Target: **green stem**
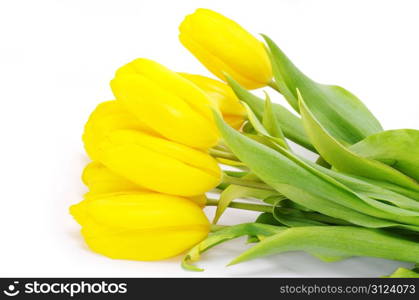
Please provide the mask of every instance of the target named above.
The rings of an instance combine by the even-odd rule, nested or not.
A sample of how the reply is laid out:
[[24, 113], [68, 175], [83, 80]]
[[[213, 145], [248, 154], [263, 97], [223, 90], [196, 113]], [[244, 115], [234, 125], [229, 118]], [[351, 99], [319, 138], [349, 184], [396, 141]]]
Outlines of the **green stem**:
[[210, 232], [211, 230], [211, 232], [215, 232], [225, 228], [230, 226], [225, 225], [221, 225], [211, 224]]
[[227, 184], [232, 184], [246, 187], [264, 190], [275, 191], [275, 189], [274, 189], [268, 185], [262, 182], [253, 181], [229, 176], [225, 174], [224, 175], [222, 181], [222, 183]]
[[215, 149], [220, 150], [225, 152], [232, 153], [229, 149], [225, 144], [220, 143], [213, 147], [213, 149]]
[[282, 94], [281, 90], [280, 89], [276, 82], [273, 80], [268, 84], [272, 89], [273, 89]]
[[230, 150], [226, 143], [221, 139], [215, 147], [216, 148], [223, 148], [227, 150], [227, 151], [231, 151]]
[[[246, 210], [262, 212], [272, 212], [272, 206], [268, 205], [253, 204], [249, 203], [237, 202], [231, 202], [228, 207], [233, 208]], [[207, 201], [206, 206], [218, 206], [218, 200], [208, 198]]]
[[224, 151], [212, 148], [210, 149], [209, 150], [209, 154], [215, 157], [223, 158], [236, 161], [240, 161], [234, 154]]
[[[284, 83], [280, 84], [275, 80], [272, 80], [268, 85], [273, 89], [283, 95], [284, 97], [294, 110], [299, 114], [299, 110], [298, 101], [296, 100], [294, 95], [289, 91], [287, 86]], [[281, 86], [282, 84], [282, 88]]]

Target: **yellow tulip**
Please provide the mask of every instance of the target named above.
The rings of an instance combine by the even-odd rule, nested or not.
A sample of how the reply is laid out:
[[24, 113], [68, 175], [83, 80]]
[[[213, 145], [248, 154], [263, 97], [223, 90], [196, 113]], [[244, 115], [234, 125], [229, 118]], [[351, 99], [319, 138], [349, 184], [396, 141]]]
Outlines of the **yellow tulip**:
[[155, 193], [138, 193], [136, 194], [114, 195], [99, 197], [93, 200], [86, 200], [70, 207], [70, 212], [82, 227], [81, 232], [87, 244], [91, 250], [114, 259], [123, 259], [147, 261], [152, 260], [160, 260], [176, 256], [189, 249], [206, 237], [210, 228], [209, 221], [199, 206], [188, 200], [183, 198]]
[[137, 59], [119, 69], [111, 83], [112, 90], [116, 98], [125, 106], [127, 110], [148, 126], [166, 138], [188, 146], [202, 149], [206, 149], [218, 144], [219, 134], [213, 119], [211, 108], [215, 106], [207, 96], [195, 85], [178, 74], [155, 62], [147, 59]]
[[232, 89], [226, 84], [217, 80], [212, 79], [204, 76], [185, 73], [180, 73], [183, 77], [189, 80], [195, 84], [205, 92], [209, 98], [215, 100], [222, 115], [225, 121], [234, 128], [239, 129], [244, 121], [245, 120], [246, 112], [244, 108], [239, 101]]
[[216, 12], [206, 9], [200, 9], [196, 10], [193, 14], [187, 16], [181, 24], [179, 29], [180, 33], [179, 37], [181, 42], [208, 70], [221, 79], [225, 79], [224, 73], [228, 74], [245, 87], [249, 89], [259, 88], [265, 86], [271, 82], [272, 78], [272, 69], [268, 55], [262, 43], [238, 24], [222, 15]]
[[[152, 192], [145, 188], [131, 182], [123, 177], [120, 176], [111, 171], [105, 166], [99, 162], [90, 162], [85, 168], [82, 175], [82, 180], [85, 185], [89, 188], [89, 192], [84, 197], [89, 199], [98, 195], [117, 193], [125, 193]], [[196, 196], [192, 196], [187, 198], [193, 201], [201, 207], [205, 206], [207, 200], [205, 195], [200, 195]]]
[[89, 194], [98, 194], [118, 192], [141, 191], [146, 191], [146, 189], [118, 175], [111, 171], [105, 166], [99, 162], [94, 161], [88, 164], [83, 171], [82, 178], [83, 183], [89, 188]]
[[85, 126], [83, 136], [82, 138], [84, 143], [85, 149], [89, 157], [93, 160], [97, 160], [97, 153], [96, 148], [106, 134], [112, 130], [119, 129], [133, 129], [151, 132], [149, 128], [138, 120], [135, 116], [131, 114], [122, 106], [120, 102], [112, 100], [114, 101], [107, 101], [99, 104], [91, 114]]
[[151, 190], [168, 194], [184, 196], [194, 196], [201, 195], [218, 185], [221, 179], [221, 171], [216, 161], [207, 153], [158, 137], [142, 132], [131, 130], [116, 130], [109, 133], [98, 148], [99, 156], [99, 161], [113, 172], [138, 185]]

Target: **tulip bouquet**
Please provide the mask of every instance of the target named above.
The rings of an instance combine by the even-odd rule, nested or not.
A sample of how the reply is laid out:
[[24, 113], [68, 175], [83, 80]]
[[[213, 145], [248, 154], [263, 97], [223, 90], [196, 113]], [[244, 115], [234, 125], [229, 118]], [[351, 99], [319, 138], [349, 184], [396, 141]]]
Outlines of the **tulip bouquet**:
[[[186, 17], [180, 26], [180, 41], [199, 61], [221, 81], [198, 75], [174, 72], [154, 61], [142, 58], [133, 61], [118, 69], [110, 85], [116, 100], [100, 103], [88, 119], [83, 136], [86, 151], [92, 162], [86, 166], [82, 178], [89, 190], [83, 201], [70, 207], [70, 212], [82, 227], [81, 233], [91, 250], [112, 258], [138, 260], [159, 260], [185, 253], [181, 266], [189, 270], [201, 270], [193, 265], [203, 252], [220, 243], [242, 236], [255, 245], [229, 263], [233, 264], [275, 253], [303, 250], [326, 262], [333, 262], [353, 256], [367, 256], [419, 263], [419, 130], [408, 129], [384, 131], [375, 117], [357, 97], [339, 86], [319, 84], [301, 72], [269, 37], [263, 35], [263, 43], [233, 21], [209, 9], [199, 9]], [[228, 226], [216, 225], [226, 208], [260, 211], [259, 217], [253, 222]], [[267, 91], [263, 100], [248, 90], [267, 87], [282, 95], [295, 112], [280, 104], [272, 103]], [[291, 141], [319, 155], [318, 161], [311, 161], [301, 156], [290, 147]], [[418, 269], [400, 269], [393, 276], [400, 277], [419, 276]], [[206, 206], [217, 206], [212, 225], [202, 210]], [[217, 198], [207, 198], [208, 191], [216, 192]]]

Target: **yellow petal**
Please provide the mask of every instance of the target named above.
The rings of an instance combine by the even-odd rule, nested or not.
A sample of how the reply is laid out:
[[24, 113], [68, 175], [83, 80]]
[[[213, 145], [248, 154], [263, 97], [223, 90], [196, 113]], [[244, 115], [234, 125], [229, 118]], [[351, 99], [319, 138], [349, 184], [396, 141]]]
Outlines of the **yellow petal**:
[[[83, 197], [87, 200], [92, 200], [105, 197], [128, 194], [143, 192], [151, 192], [151, 191], [131, 182], [123, 177], [120, 176], [110, 170], [105, 166], [99, 162], [90, 162], [85, 168], [82, 175], [82, 180], [89, 189], [89, 192]], [[197, 195], [199, 196], [186, 197], [197, 204], [201, 207], [205, 206], [207, 200], [205, 195]]]
[[107, 101], [99, 104], [91, 114], [87, 123], [86, 123], [83, 135], [83, 140], [86, 151], [90, 158], [94, 161], [97, 157], [96, 148], [106, 134], [110, 131], [117, 129], [133, 129], [151, 132], [151, 129], [142, 123], [133, 115], [127, 112], [119, 102], [112, 100], [114, 101]]
[[94, 251], [112, 258], [138, 260], [159, 260], [178, 255], [195, 245], [208, 235], [210, 225], [208, 220], [200, 208], [189, 200], [178, 197], [152, 193], [135, 194], [112, 196], [91, 201], [84, 201], [70, 208], [71, 213], [82, 224], [82, 233], [89, 247]]
[[185, 73], [180, 73], [183, 77], [189, 80], [195, 84], [205, 92], [208, 97], [212, 99], [217, 103], [218, 107], [227, 123], [237, 129], [241, 127], [246, 115], [246, 111], [239, 101], [232, 89], [226, 84], [220, 81], [209, 78], [204, 76]]
[[203, 194], [219, 184], [221, 176], [221, 171], [216, 161], [209, 155], [201, 151], [190, 148], [180, 144], [132, 130], [118, 130], [110, 133], [99, 148], [100, 154], [99, 161], [117, 174], [145, 188], [164, 193], [185, 196], [194, 196]]
[[206, 206], [207, 200], [207, 198], [205, 194], [201, 195], [188, 197], [186, 198], [189, 199], [195, 203], [202, 208]]
[[85, 168], [82, 175], [82, 179], [85, 184], [89, 189], [90, 192], [99, 194], [102, 193], [118, 192], [133, 191], [145, 191], [146, 189], [138, 185], [133, 183], [111, 171], [102, 164], [98, 162], [90, 162]]
[[262, 87], [268, 84], [272, 78], [272, 71], [268, 55], [261, 42], [235, 22], [216, 12], [206, 9], [197, 9], [194, 13], [186, 17], [180, 26], [180, 40], [189, 51], [216, 76], [224, 80], [223, 73], [227, 73], [248, 89], [252, 89]]
[[206, 149], [212, 147], [218, 142], [219, 134], [213, 119], [211, 108], [211, 100], [196, 86], [181, 76], [154, 62], [144, 59], [138, 59], [118, 70], [115, 77], [111, 82], [111, 87], [116, 98], [135, 116], [154, 130], [166, 138], [192, 147]]
[[129, 74], [139, 75], [144, 77], [158, 85], [162, 89], [180, 98], [196, 111], [200, 113], [204, 117], [212, 121], [211, 107], [213, 107], [215, 103], [210, 100], [202, 91], [178, 74], [172, 71], [155, 61], [143, 58], [139, 58], [117, 70], [116, 76], [120, 75]]

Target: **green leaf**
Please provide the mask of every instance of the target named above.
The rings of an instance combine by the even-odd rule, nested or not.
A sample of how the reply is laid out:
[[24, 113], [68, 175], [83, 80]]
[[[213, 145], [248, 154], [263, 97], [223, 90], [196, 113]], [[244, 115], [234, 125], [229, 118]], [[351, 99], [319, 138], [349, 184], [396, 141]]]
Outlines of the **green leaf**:
[[349, 147], [349, 149], [363, 157], [380, 161], [419, 181], [419, 131], [411, 129], [403, 129], [399, 130], [391, 130], [382, 132], [372, 135], [357, 143]]
[[251, 124], [258, 134], [268, 139], [269, 141], [277, 146], [283, 147], [287, 149], [289, 149], [289, 148], [285, 140], [282, 138], [275, 137], [271, 135], [270, 134], [264, 126], [258, 119], [251, 109], [245, 102], [242, 103], [245, 108], [247, 112], [248, 119]]
[[267, 132], [268, 132], [270, 136], [277, 138], [283, 141], [283, 146], [288, 149], [289, 149], [289, 147], [286, 141], [279, 122], [272, 109], [272, 103], [268, 94], [265, 92], [266, 97], [265, 102], [264, 112], [262, 120], [263, 125]]
[[279, 207], [278, 206], [274, 208], [273, 215], [276, 220], [280, 223], [286, 226], [290, 227], [313, 226], [322, 226], [327, 225], [323, 223], [306, 217], [306, 215], [302, 212], [294, 209], [290, 209]]
[[264, 145], [273, 149], [277, 149], [281, 147], [273, 140], [266, 136], [258, 134], [250, 134], [244, 133], [244, 135], [253, 140]]
[[385, 231], [384, 230], [370, 229], [348, 226], [314, 226], [312, 227], [294, 227], [280, 232], [263, 240], [233, 260], [229, 265], [235, 264], [260, 257], [268, 255], [291, 251], [305, 251], [320, 258], [325, 257], [337, 257], [366, 256], [397, 260], [411, 262], [419, 262], [419, 243]]
[[404, 187], [417, 191], [419, 191], [419, 184], [409, 177], [387, 165], [375, 160], [360, 156], [346, 147], [337, 140], [332, 137], [316, 118], [306, 104], [305, 100], [299, 94], [300, 107], [300, 111], [305, 129], [311, 140], [322, 157], [330, 164], [339, 171], [397, 184]]
[[244, 102], [242, 102], [243, 105], [246, 110], [248, 119], [252, 126], [256, 132], [257, 133], [263, 136], [269, 136], [269, 134], [268, 132], [260, 121], [249, 106]]
[[257, 223], [264, 224], [279, 226], [282, 226], [282, 224], [274, 217], [272, 213], [264, 212], [259, 215], [255, 222]]
[[325, 168], [326, 168], [330, 169], [331, 167], [331, 165], [326, 162], [321, 156], [319, 156], [316, 161], [316, 165], [317, 164]]
[[387, 202], [397, 206], [403, 208], [410, 210], [419, 211], [419, 202], [416, 200], [381, 186], [376, 182], [373, 184], [364, 178], [351, 176], [352, 175], [337, 172], [320, 166], [305, 159], [305, 162], [320, 171], [332, 177], [356, 192], [371, 198]]
[[276, 151], [242, 135], [227, 125], [219, 116], [215, 114], [215, 119], [219, 129], [225, 141], [235, 155], [248, 166], [257, 177], [289, 199], [303, 206], [328, 216], [344, 220], [357, 225], [373, 228], [390, 227], [397, 227], [410, 230], [419, 231], [419, 226], [411, 226], [382, 219], [386, 218], [400, 222], [418, 224], [419, 217], [401, 217], [381, 210], [366, 203], [365, 199], [331, 177], [324, 174], [311, 167], [284, 149]]
[[[311, 151], [317, 152], [315, 148], [312, 146], [310, 141], [305, 132], [300, 118], [281, 105], [273, 102], [272, 106], [272, 110], [275, 115], [286, 138], [287, 138]], [[227, 76], [227, 80], [229, 84], [239, 99], [247, 104], [252, 110], [259, 120], [263, 119], [264, 107], [265, 107], [264, 100], [256, 96], [242, 87], [232, 78]]]
[[361, 179], [374, 185], [390, 190], [415, 200], [419, 202], [419, 193], [418, 191], [414, 191], [410, 189], [403, 187], [387, 182], [376, 180], [371, 179], [360, 176], [351, 175], [351, 176], [360, 178]]
[[[213, 220], [213, 224], [216, 224], [221, 216], [227, 208], [232, 201], [239, 198], [251, 197], [252, 198], [263, 199], [269, 197], [273, 195], [277, 195], [278, 193], [274, 191], [263, 190], [230, 184], [225, 190], [221, 193], [217, 208], [216, 213]], [[247, 180], [258, 180], [257, 176], [251, 173], [240, 178]]]
[[243, 126], [242, 128], [242, 132], [252, 134], [256, 134], [256, 132], [252, 125], [249, 121], [246, 121]]
[[285, 229], [281, 227], [263, 224], [251, 223], [246, 223], [234, 226], [230, 226], [219, 230], [215, 232], [210, 234], [207, 238], [195, 246], [185, 255], [182, 261], [182, 267], [187, 270], [194, 271], [204, 271], [191, 263], [199, 260], [202, 253], [219, 244], [228, 241], [245, 235], [256, 236], [270, 236]]
[[[281, 207], [276, 207], [273, 214], [276, 219], [281, 222], [281, 224], [291, 227], [308, 226], [312, 226], [319, 225], [317, 226], [330, 225], [353, 225], [346, 221], [311, 211], [306, 211], [298, 209], [294, 207], [284, 206], [287, 201], [281, 201]], [[284, 219], [285, 216], [288, 219]], [[294, 224], [290, 222], [295, 222]]]
[[[284, 226], [276, 220], [273, 216], [272, 213], [266, 212], [264, 212], [259, 215], [255, 221], [255, 223], [271, 225], [278, 226]], [[254, 243], [258, 242], [262, 240], [267, 237], [264, 235], [249, 235], [247, 241], [247, 243]]]
[[307, 105], [322, 125], [334, 138], [341, 142], [349, 144], [353, 144], [372, 134], [382, 131], [382, 127], [376, 119], [363, 103], [355, 96], [341, 87], [316, 83], [301, 72], [294, 65], [272, 40], [268, 36], [263, 35], [270, 52], [275, 82], [279, 89], [286, 99], [295, 110], [299, 112], [297, 89], [304, 95]]
[[398, 268], [395, 272], [388, 276], [382, 276], [385, 278], [419, 278], [419, 270], [417, 273], [415, 270], [411, 270], [404, 268], [400, 267], [402, 268]]

